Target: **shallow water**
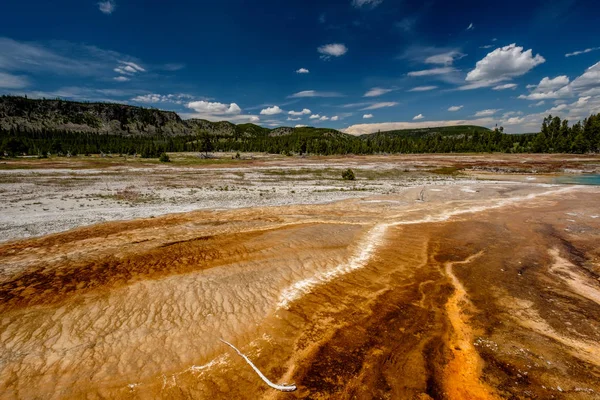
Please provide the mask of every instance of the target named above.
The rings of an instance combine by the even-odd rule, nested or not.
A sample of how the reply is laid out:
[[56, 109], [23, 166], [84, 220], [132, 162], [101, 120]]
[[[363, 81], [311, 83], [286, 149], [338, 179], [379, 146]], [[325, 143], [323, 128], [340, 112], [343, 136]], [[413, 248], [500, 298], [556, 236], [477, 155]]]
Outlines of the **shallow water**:
[[592, 185], [600, 185], [600, 174], [587, 174], [585, 175], [563, 176], [556, 178], [555, 182], [562, 184], [569, 184]]

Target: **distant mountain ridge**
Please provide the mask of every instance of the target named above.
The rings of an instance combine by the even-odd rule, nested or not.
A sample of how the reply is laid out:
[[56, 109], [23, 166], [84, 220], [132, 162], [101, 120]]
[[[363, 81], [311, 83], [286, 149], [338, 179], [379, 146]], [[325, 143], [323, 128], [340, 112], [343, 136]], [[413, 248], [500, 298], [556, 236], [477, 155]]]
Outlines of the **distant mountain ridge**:
[[[93, 103], [69, 101], [60, 99], [32, 99], [15, 96], [0, 96], [0, 129], [10, 131], [46, 131], [50, 130], [137, 136], [154, 135], [159, 134], [167, 136], [185, 136], [206, 132], [211, 135], [225, 137], [275, 137], [296, 134], [307, 134], [328, 137], [347, 137], [352, 136], [333, 129], [305, 127], [301, 128], [281, 127], [270, 129], [249, 123], [237, 125], [226, 121], [214, 122], [202, 119], [194, 119], [184, 120], [175, 112], [114, 103]], [[450, 127], [397, 130], [370, 134], [360, 136], [368, 137], [406, 135], [410, 137], [421, 137], [435, 134], [452, 135], [471, 133], [476, 130], [481, 131], [490, 131], [486, 128], [474, 126], [458, 126]]]

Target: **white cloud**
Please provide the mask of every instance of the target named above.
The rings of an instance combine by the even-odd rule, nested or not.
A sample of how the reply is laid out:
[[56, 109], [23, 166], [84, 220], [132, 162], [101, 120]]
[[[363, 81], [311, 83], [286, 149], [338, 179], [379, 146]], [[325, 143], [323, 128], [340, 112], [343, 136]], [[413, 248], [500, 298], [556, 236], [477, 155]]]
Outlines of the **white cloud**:
[[301, 111], [293, 111], [293, 110], [288, 112], [289, 115], [295, 116], [306, 115], [311, 114], [311, 110], [306, 108], [305, 108]]
[[492, 44], [488, 45], [480, 46], [481, 49], [488, 49], [494, 47], [494, 45], [490, 45]]
[[523, 94], [519, 96], [520, 99], [535, 100], [556, 99], [580, 96], [593, 96], [600, 95], [600, 62], [586, 69], [584, 73], [576, 78], [571, 82], [565, 74], [552, 79], [547, 77], [541, 80], [538, 85], [528, 85], [529, 94]]
[[368, 119], [373, 118], [373, 114], [364, 114], [362, 118], [364, 119]]
[[124, 65], [129, 68], [130, 72], [132, 69], [133, 71], [142, 72], [146, 72], [146, 70], [144, 68], [137, 64], [133, 62], [127, 61], [121, 61], [121, 64]]
[[353, 125], [343, 130], [343, 132], [354, 135], [358, 135], [372, 133], [379, 131], [385, 131], [403, 129], [416, 129], [434, 127], [466, 125], [493, 126], [496, 120], [489, 118], [480, 118], [482, 119], [462, 120], [423, 121], [415, 122], [395, 122], [373, 123], [359, 124]]
[[532, 105], [533, 106], [541, 106], [545, 104], [545, 102], [546, 101], [543, 100], [539, 101], [539, 102]]
[[428, 64], [442, 64], [447, 66], [453, 64], [455, 60], [458, 60], [466, 56], [466, 55], [457, 50], [449, 51], [437, 54], [432, 55], [426, 58], [424, 62]]
[[274, 107], [269, 107], [261, 110], [260, 113], [262, 115], [274, 115], [282, 113], [283, 111], [280, 107], [276, 106], [272, 106]]
[[131, 77], [141, 72], [147, 72], [144, 68], [137, 64], [133, 62], [125, 61], [119, 61], [119, 65], [112, 70], [122, 75], [113, 79], [123, 82], [131, 79], [125, 77], [127, 76]]
[[201, 114], [218, 115], [236, 115], [241, 113], [241, 109], [236, 103], [232, 103], [228, 105], [223, 103], [202, 101], [195, 101], [187, 104], [188, 108], [192, 109]]
[[552, 113], [564, 110], [568, 108], [569, 107], [565, 104], [560, 104], [546, 111], [546, 113]]
[[78, 44], [62, 41], [52, 41], [45, 43], [23, 42], [0, 37], [0, 70], [7, 72], [26, 72], [30, 74], [50, 73], [67, 76], [100, 77], [110, 78], [115, 64], [127, 66], [122, 60], [133, 60], [133, 58], [110, 50], [105, 50], [92, 46]]
[[580, 76], [573, 80], [570, 84], [571, 89], [576, 92], [587, 90], [600, 87], [600, 61], [590, 67]]
[[298, 92], [290, 96], [287, 97], [291, 98], [295, 98], [316, 97], [341, 97], [342, 95], [338, 93], [334, 92], [321, 92], [313, 90], [306, 90], [308, 91], [304, 91]]
[[100, 11], [105, 14], [109, 15], [113, 13], [116, 7], [116, 3], [114, 1], [110, 0], [105, 0], [107, 1], [101, 1], [97, 4]]
[[394, 90], [392, 89], [387, 89], [376, 87], [374, 87], [365, 93], [363, 97], [376, 97], [390, 92]]
[[320, 121], [325, 121], [329, 120], [329, 117], [325, 116], [321, 116], [323, 117], [319, 118]]
[[70, 86], [71, 87], [63, 87], [53, 91], [32, 91], [17, 93], [13, 94], [20, 95], [26, 95], [32, 98], [57, 98], [71, 99], [81, 101], [111, 102], [114, 103], [129, 103], [125, 100], [121, 99], [115, 99], [114, 97], [132, 96], [141, 92], [137, 90], [113, 89], [99, 89], [95, 88]]
[[299, 125], [295, 125], [295, 128], [298, 128], [307, 127], [307, 125], [297, 124]]
[[380, 103], [375, 103], [370, 105], [366, 107], [361, 109], [362, 110], [371, 110], [383, 108], [396, 106], [399, 103], [395, 102], [378, 102]]
[[322, 117], [318, 114], [314, 114], [309, 117], [311, 119], [318, 119]]
[[363, 6], [367, 6], [373, 8], [377, 6], [383, 2], [383, 0], [352, 0], [352, 5], [356, 8], [362, 8]]
[[565, 57], [570, 57], [588, 53], [593, 51], [600, 50], [600, 47], [595, 47], [593, 48], [586, 48], [585, 50], [577, 51], [573, 51], [575, 52], [565, 54]]
[[420, 92], [433, 90], [437, 88], [437, 86], [417, 86], [419, 87], [415, 87], [407, 91], [410, 92]]
[[527, 88], [531, 91], [529, 95], [520, 95], [519, 98], [524, 99], [533, 100], [550, 99], [562, 97], [570, 95], [569, 85], [570, 81], [568, 77], [563, 75], [551, 79], [548, 77], [543, 78], [538, 85], [528, 85]]
[[488, 54], [481, 60], [477, 62], [475, 68], [467, 74], [466, 81], [471, 83], [462, 87], [463, 90], [473, 89], [483, 87], [492, 86], [502, 81], [509, 80], [525, 74], [536, 66], [545, 62], [545, 59], [539, 54], [533, 56], [532, 49], [523, 51], [523, 47], [516, 46], [516, 44], [512, 44], [501, 48], [498, 48]]
[[326, 60], [332, 57], [338, 57], [344, 55], [348, 51], [347, 47], [343, 44], [336, 43], [332, 43], [318, 47], [317, 51], [321, 54], [321, 58]]
[[514, 89], [519, 85], [512, 83], [508, 83], [510, 84], [504, 84], [493, 87], [493, 90], [497, 90], [495, 91], [502, 90], [510, 89]]
[[299, 74], [309, 74], [310, 71], [308, 69], [304, 68], [301, 68], [295, 71], [295, 72]]
[[444, 67], [440, 68], [435, 68], [424, 70], [416, 71], [412, 71], [407, 74], [408, 76], [415, 77], [423, 76], [438, 75], [451, 73], [456, 71], [456, 69], [451, 67]]
[[421, 114], [416, 115], [414, 118], [413, 116], [413, 120], [419, 120], [424, 119], [424, 116]]
[[166, 95], [156, 94], [146, 94], [144, 95], [140, 95], [130, 99], [135, 102], [152, 104], [159, 103], [165, 103], [184, 104], [190, 102], [188, 101], [194, 97], [187, 94], [170, 94]]
[[489, 116], [493, 115], [499, 111], [499, 109], [485, 109], [487, 110], [482, 110], [475, 113], [475, 117], [482, 117]]
[[299, 118], [295, 118], [289, 117], [286, 119], [289, 121], [298, 121], [302, 119], [298, 117]]
[[513, 125], [522, 124], [524, 121], [525, 123], [525, 118], [521, 117], [511, 117], [506, 120], [502, 121], [502, 124], [505, 125]]
[[463, 105], [459, 105], [461, 106], [452, 106], [448, 108], [448, 111], [455, 112], [461, 110], [463, 107]]
[[0, 88], [5, 89], [20, 89], [29, 86], [29, 81], [25, 77], [13, 75], [8, 73], [0, 72]]
[[474, 27], [473, 23], [470, 23], [466, 30], [469, 31], [469, 30], [473, 30], [474, 28]]
[[552, 79], [548, 77], [543, 78], [537, 86], [535, 86], [535, 92], [542, 92], [554, 90], [561, 88], [569, 83], [570, 81], [568, 77], [564, 75], [558, 76]]
[[335, 115], [337, 116], [332, 116], [331, 119], [331, 121], [337, 121], [339, 120], [339, 116]]

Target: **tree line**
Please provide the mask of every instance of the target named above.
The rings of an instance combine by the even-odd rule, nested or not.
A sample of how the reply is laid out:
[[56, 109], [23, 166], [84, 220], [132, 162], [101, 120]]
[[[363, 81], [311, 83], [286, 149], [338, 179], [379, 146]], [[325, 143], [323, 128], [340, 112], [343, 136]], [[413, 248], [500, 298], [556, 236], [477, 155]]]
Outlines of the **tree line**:
[[44, 157], [49, 155], [136, 154], [146, 158], [155, 158], [164, 152], [205, 152], [216, 151], [261, 152], [281, 154], [308, 154], [331, 155], [359, 154], [405, 153], [499, 152], [508, 153], [596, 153], [600, 151], [600, 113], [569, 126], [568, 121], [550, 115], [544, 119], [539, 134], [504, 134], [502, 127], [492, 130], [478, 130], [449, 134], [434, 133], [421, 136], [389, 132], [382, 132], [358, 137], [341, 134], [335, 131], [327, 132], [310, 128], [293, 129], [290, 134], [275, 136], [264, 134], [245, 136], [231, 136], [199, 132], [195, 135], [173, 136], [160, 134], [148, 135], [117, 135], [57, 130], [23, 130], [18, 128], [7, 130], [0, 129], [0, 156], [33, 155]]

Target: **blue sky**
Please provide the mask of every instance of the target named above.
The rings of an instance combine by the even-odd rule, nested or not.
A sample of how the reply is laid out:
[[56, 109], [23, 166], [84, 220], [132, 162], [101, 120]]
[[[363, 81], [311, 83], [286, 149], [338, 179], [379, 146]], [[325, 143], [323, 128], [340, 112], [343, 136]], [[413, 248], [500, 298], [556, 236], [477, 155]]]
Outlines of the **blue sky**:
[[73, 0], [39, 1], [39, 0], [4, 2], [0, 30], [0, 93], [94, 101], [111, 101], [176, 111], [184, 118], [253, 122], [267, 127], [304, 125], [335, 128], [354, 134], [401, 128], [462, 124], [503, 125], [508, 132], [536, 132], [544, 115], [551, 113], [575, 121], [600, 111], [600, 4], [594, 1], [563, 0], [482, 2], [478, 1], [339, 0], [335, 1], [247, 1], [109, 0], [101, 1]]

